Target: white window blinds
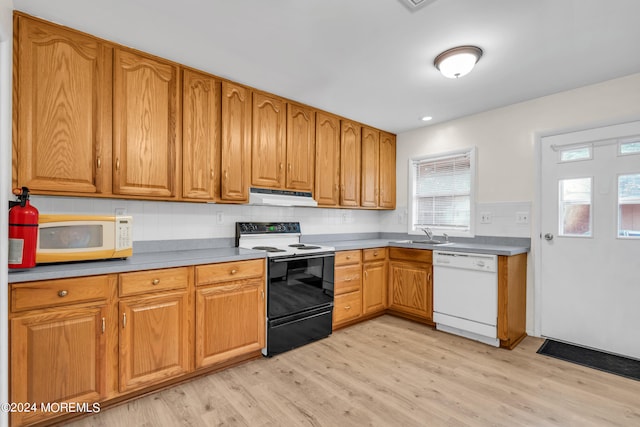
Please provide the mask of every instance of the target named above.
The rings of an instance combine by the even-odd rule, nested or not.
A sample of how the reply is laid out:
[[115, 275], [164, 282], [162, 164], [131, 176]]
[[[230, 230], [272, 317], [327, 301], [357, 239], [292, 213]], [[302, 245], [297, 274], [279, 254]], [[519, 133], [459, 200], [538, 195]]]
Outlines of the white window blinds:
[[414, 184], [413, 205], [413, 230], [425, 227], [451, 229], [465, 232], [470, 230], [471, 222], [472, 186], [473, 185], [472, 160], [471, 151], [449, 155], [418, 160], [413, 163]]

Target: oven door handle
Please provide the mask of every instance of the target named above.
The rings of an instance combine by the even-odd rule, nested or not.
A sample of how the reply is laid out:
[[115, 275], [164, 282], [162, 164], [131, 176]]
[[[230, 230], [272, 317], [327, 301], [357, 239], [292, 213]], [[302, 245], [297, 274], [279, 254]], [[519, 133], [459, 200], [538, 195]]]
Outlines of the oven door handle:
[[328, 257], [335, 256], [335, 253], [331, 252], [326, 252], [328, 253], [314, 255], [304, 256], [285, 257], [281, 258], [270, 258], [269, 261], [272, 262], [276, 263], [287, 262], [294, 260], [303, 260], [319, 258], [324, 258]]

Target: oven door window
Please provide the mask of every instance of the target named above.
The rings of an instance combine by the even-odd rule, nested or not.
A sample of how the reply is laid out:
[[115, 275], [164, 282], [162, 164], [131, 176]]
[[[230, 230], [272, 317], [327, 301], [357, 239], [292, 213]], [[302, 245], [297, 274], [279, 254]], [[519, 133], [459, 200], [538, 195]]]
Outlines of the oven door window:
[[268, 318], [272, 319], [324, 306], [330, 306], [333, 302], [333, 283], [334, 255], [302, 258], [269, 259], [268, 308]]

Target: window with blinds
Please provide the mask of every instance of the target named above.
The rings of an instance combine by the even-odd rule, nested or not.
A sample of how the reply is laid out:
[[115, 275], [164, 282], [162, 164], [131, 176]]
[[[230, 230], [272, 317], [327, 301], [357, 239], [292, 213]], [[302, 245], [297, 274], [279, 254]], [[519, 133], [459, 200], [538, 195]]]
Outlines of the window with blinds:
[[474, 179], [475, 173], [475, 149], [412, 160], [412, 203], [410, 231], [418, 231], [422, 228], [428, 227], [445, 232], [458, 232], [463, 235], [471, 233]]

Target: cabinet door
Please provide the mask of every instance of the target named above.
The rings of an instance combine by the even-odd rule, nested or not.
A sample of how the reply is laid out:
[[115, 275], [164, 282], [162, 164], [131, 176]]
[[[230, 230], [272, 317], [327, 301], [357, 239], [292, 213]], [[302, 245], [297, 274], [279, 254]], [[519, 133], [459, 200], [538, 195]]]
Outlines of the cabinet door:
[[250, 182], [251, 118], [251, 93], [249, 89], [229, 82], [223, 82], [222, 87], [221, 154], [221, 190], [220, 199], [229, 202], [247, 202], [249, 197], [248, 190]]
[[432, 293], [431, 264], [425, 264], [411, 263], [391, 261], [390, 266], [389, 297], [389, 308], [424, 319], [432, 319]]
[[176, 195], [176, 180], [179, 175], [179, 138], [178, 133], [180, 104], [177, 66], [123, 49], [116, 49], [114, 68], [114, 193], [120, 194], [168, 198]]
[[143, 298], [133, 298], [120, 301], [119, 310], [120, 387], [120, 391], [124, 392], [142, 388], [185, 373], [189, 372], [188, 305], [188, 296], [186, 292], [178, 292]]
[[221, 106], [220, 83], [214, 78], [208, 75], [189, 70], [183, 70], [183, 135], [182, 140], [183, 152], [182, 156], [183, 160], [183, 185], [182, 194], [184, 198], [208, 200], [214, 200], [217, 196], [219, 183], [220, 159], [220, 134]]
[[382, 208], [395, 209], [396, 205], [396, 139], [394, 135], [382, 132], [380, 134], [380, 162], [379, 185], [380, 190], [379, 197], [379, 206]]
[[196, 368], [217, 364], [247, 353], [261, 350], [265, 345], [265, 309], [264, 278], [258, 278], [225, 284], [203, 287], [196, 289]]
[[253, 127], [252, 150], [252, 185], [257, 187], [280, 188], [284, 187], [284, 173], [286, 134], [286, 103], [282, 99], [260, 93], [253, 93]]
[[315, 127], [315, 116], [314, 111], [310, 108], [293, 103], [287, 104], [287, 132], [286, 157], [287, 161], [286, 182], [285, 188], [290, 189], [312, 192], [314, 185]]
[[40, 411], [40, 403], [69, 402], [99, 402], [105, 397], [107, 385], [106, 381], [107, 367], [105, 354], [108, 350], [105, 327], [107, 316], [106, 305], [94, 307], [62, 309], [45, 313], [13, 318], [11, 322], [11, 402], [28, 402], [37, 404], [38, 412], [18, 412], [12, 414], [12, 425], [19, 425], [35, 421], [45, 417], [46, 413]]
[[350, 121], [341, 121], [341, 154], [340, 159], [341, 163], [340, 170], [340, 186], [341, 184], [340, 203], [341, 206], [360, 206], [360, 180], [361, 158], [361, 133], [360, 126]]
[[387, 261], [375, 262], [365, 263], [363, 266], [363, 313], [365, 314], [383, 311], [387, 306]]
[[16, 75], [14, 105], [14, 163], [17, 162], [17, 175], [14, 169], [14, 181], [17, 186], [27, 186], [34, 192], [42, 191], [60, 193], [111, 193], [111, 187], [111, 112], [112, 50], [96, 40], [69, 30], [29, 19], [25, 17], [18, 17], [16, 30], [18, 42], [15, 58]]
[[337, 206], [339, 202], [340, 164], [340, 120], [336, 117], [317, 111], [316, 116], [315, 191], [315, 198], [319, 205], [326, 206]]
[[380, 154], [380, 143], [379, 132], [363, 126], [362, 131], [362, 141], [361, 190], [361, 206], [366, 207], [377, 207], [378, 205]]

